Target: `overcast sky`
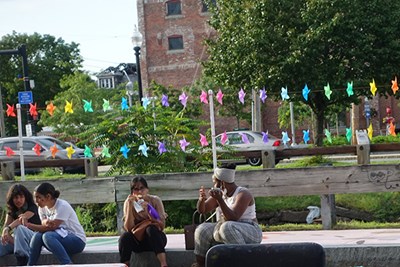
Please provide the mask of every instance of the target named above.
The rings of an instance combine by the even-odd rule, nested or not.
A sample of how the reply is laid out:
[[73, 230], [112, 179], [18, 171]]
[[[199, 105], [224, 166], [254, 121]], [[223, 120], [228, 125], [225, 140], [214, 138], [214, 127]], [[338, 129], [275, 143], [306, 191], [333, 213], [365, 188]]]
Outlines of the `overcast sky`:
[[31, 34], [35, 32], [42, 34], [49, 34], [58, 38], [60, 37], [67, 42], [75, 42], [80, 44], [79, 49], [84, 60], [83, 65], [83, 69], [93, 72], [97, 72], [110, 66], [115, 66], [121, 63], [135, 63], [134, 53], [130, 38], [137, 23], [136, 0], [117, 0], [113, 1], [103, 0], [0, 0], [0, 37], [7, 34], [11, 34], [13, 30], [19, 33], [26, 33]]

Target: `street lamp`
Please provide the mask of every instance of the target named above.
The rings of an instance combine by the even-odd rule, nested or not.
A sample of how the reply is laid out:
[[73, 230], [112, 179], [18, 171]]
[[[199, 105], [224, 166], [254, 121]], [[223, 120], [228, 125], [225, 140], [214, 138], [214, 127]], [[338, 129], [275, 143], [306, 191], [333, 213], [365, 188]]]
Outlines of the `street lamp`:
[[137, 29], [136, 25], [135, 24], [135, 29], [131, 38], [132, 44], [133, 44], [136, 58], [136, 67], [138, 83], [139, 99], [139, 100], [142, 106], [142, 101], [143, 93], [141, 76], [140, 61], [139, 57], [140, 53], [141, 46], [142, 42], [142, 36], [140, 32]]
[[132, 96], [134, 92], [133, 91], [133, 84], [130, 80], [126, 85], [126, 93], [128, 96], [129, 103], [129, 107], [133, 106], [132, 105]]

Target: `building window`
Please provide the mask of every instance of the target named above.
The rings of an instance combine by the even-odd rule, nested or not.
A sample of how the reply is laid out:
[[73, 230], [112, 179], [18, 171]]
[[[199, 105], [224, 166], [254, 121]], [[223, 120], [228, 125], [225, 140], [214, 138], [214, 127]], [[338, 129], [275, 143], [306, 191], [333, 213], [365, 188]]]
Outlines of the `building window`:
[[[209, 11], [209, 7], [205, 0], [200, 1], [202, 2], [202, 8], [201, 12], [205, 13]], [[211, 5], [215, 6], [216, 4], [216, 0], [211, 0]]]
[[167, 14], [167, 16], [181, 15], [182, 14], [181, 5], [181, 1], [179, 0], [171, 0], [166, 2]]
[[182, 50], [183, 48], [183, 37], [179, 35], [176, 35], [168, 37], [168, 45], [169, 45], [168, 49], [171, 50]]

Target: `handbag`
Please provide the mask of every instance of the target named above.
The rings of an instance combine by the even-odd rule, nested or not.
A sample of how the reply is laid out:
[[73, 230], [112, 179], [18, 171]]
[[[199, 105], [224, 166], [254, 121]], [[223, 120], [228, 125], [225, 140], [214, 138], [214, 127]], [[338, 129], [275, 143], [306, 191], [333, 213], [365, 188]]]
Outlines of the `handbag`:
[[[194, 248], [194, 234], [196, 229], [199, 224], [205, 221], [204, 215], [199, 213], [197, 210], [193, 213], [192, 218], [192, 223], [193, 224], [184, 226], [185, 247], [186, 249], [187, 250], [193, 250]], [[198, 214], [198, 219], [196, 223], [196, 220], [196, 214]]]
[[143, 241], [143, 240], [145, 236], [145, 234], [146, 228], [150, 225], [154, 223], [149, 219], [145, 220], [144, 220], [134, 226], [131, 231], [137, 241]]

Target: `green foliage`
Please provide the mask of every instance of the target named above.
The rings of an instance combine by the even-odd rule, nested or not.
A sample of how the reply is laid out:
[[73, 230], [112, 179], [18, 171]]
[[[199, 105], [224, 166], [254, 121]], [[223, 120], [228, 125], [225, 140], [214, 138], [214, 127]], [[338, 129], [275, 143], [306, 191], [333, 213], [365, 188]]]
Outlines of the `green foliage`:
[[[52, 117], [48, 112], [43, 112], [39, 124], [45, 126], [52, 126], [55, 132], [61, 133], [63, 138], [68, 137], [69, 139], [74, 138], [83, 130], [80, 130], [86, 126], [95, 125], [101, 121], [104, 113], [102, 106], [103, 104], [103, 99], [108, 100], [112, 103], [121, 100], [122, 90], [117, 88], [112, 90], [103, 88], [98, 88], [96, 83], [92, 80], [88, 74], [79, 72], [74, 73], [66, 76], [60, 81], [60, 85], [63, 91], [57, 94], [53, 99], [46, 102], [47, 105], [51, 102], [57, 107]], [[85, 112], [83, 99], [92, 103], [93, 112]], [[64, 107], [67, 101], [73, 104], [73, 113], [64, 113]], [[123, 93], [125, 93], [125, 89], [123, 89]]]
[[[80, 135], [81, 142], [89, 145], [93, 148], [97, 147], [108, 146], [111, 158], [107, 158], [99, 157], [107, 164], [113, 165], [109, 173], [129, 174], [177, 172], [194, 171], [202, 165], [203, 165], [211, 152], [201, 147], [198, 141], [199, 137], [199, 127], [205, 124], [201, 121], [190, 117], [185, 108], [169, 107], [165, 107], [161, 106], [161, 101], [157, 101], [155, 105], [150, 105], [145, 108], [137, 104], [128, 110], [123, 110], [115, 109], [105, 113], [101, 116], [101, 121], [97, 124], [85, 127], [85, 131]], [[191, 145], [182, 151], [179, 141], [184, 138]], [[168, 151], [160, 155], [158, 148], [159, 142], [163, 142]], [[125, 144], [129, 149], [126, 159], [120, 151], [120, 150]], [[147, 156], [138, 148], [146, 144], [148, 149]], [[156, 95], [161, 99], [161, 94], [157, 87], [153, 88]], [[196, 112], [191, 109], [190, 113]]]
[[324, 138], [323, 141], [323, 146], [327, 146], [327, 147], [331, 146], [335, 146], [350, 145], [345, 136], [332, 136], [332, 143], [329, 142], [327, 138]]
[[183, 228], [185, 224], [186, 225], [190, 224], [192, 220], [192, 215], [195, 210], [196, 210], [196, 206], [197, 200], [182, 200], [180, 201], [165, 201], [163, 202], [166, 212], [168, 216], [166, 223], [169, 227], [178, 228]]
[[117, 232], [116, 226], [117, 224], [116, 220], [116, 216], [117, 212], [115, 203], [109, 203], [105, 204], [91, 204], [77, 205], [75, 208], [78, 218], [83, 227], [86, 232]]
[[389, 136], [384, 135], [380, 135], [378, 136], [374, 136], [371, 141], [372, 144], [390, 143], [399, 143], [400, 141], [400, 136], [398, 135], [394, 136], [388, 135]]
[[276, 197], [256, 197], [256, 202], [257, 212], [275, 212], [285, 210], [305, 210], [309, 206], [320, 206], [320, 196], [293, 196], [281, 197]]
[[[211, 13], [210, 24], [218, 33], [215, 38], [207, 40], [209, 60], [204, 63], [205, 74], [213, 80], [215, 84], [223, 88], [226, 95], [235, 97], [239, 88], [244, 88], [248, 94], [251, 89], [266, 88], [270, 97], [279, 99], [282, 86], [288, 88], [291, 102], [305, 102], [315, 113], [317, 144], [322, 145], [323, 130], [326, 117], [338, 110], [343, 110], [351, 104], [359, 102], [359, 96], [370, 94], [368, 84], [373, 76], [377, 84], [387, 84], [398, 71], [397, 63], [400, 58], [400, 45], [397, 27], [400, 23], [400, 2], [375, 0], [366, 2], [362, 0], [351, 0], [317, 1], [265, 0], [257, 1], [247, 0], [241, 1], [219, 0], [217, 6], [210, 8]], [[392, 95], [390, 86], [378, 86], [378, 93]], [[349, 97], [346, 92], [347, 82], [354, 82], [354, 95]], [[302, 91], [306, 83], [311, 92], [306, 101], [303, 97]], [[324, 88], [328, 83], [333, 92], [329, 99], [325, 96]], [[240, 109], [246, 109], [250, 104], [249, 100]], [[379, 17], [374, 14], [386, 14]]]
[[92, 232], [94, 231], [94, 228], [92, 224], [93, 217], [91, 213], [91, 209], [85, 209], [79, 206], [75, 208], [75, 211], [80, 222], [85, 231]]
[[[30, 79], [35, 81], [35, 88], [32, 89], [33, 93], [33, 98], [37, 105], [40, 114], [45, 108], [45, 102], [50, 99], [63, 90], [59, 85], [61, 77], [71, 74], [79, 69], [83, 60], [80, 56], [80, 52], [77, 44], [73, 42], [69, 44], [62, 39], [47, 34], [43, 35], [36, 33], [31, 35], [14, 33], [2, 36], [0, 40], [0, 50], [16, 50], [21, 44], [26, 44], [28, 66]], [[17, 93], [24, 90], [23, 80], [17, 77], [23, 77], [21, 56], [15, 55], [0, 55], [0, 84], [4, 101], [3, 103], [14, 104], [18, 102]], [[6, 118], [6, 130], [8, 136], [17, 135], [17, 131], [15, 118]], [[21, 118], [26, 121], [26, 115]]]

